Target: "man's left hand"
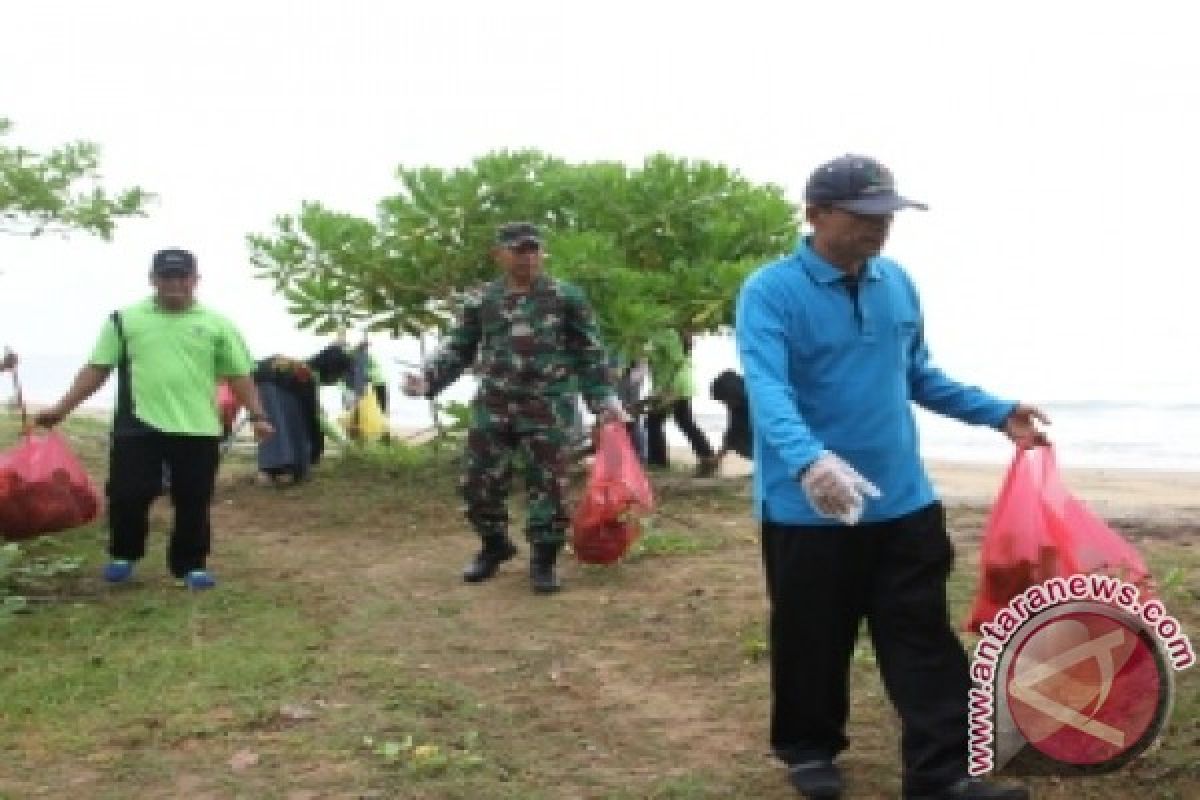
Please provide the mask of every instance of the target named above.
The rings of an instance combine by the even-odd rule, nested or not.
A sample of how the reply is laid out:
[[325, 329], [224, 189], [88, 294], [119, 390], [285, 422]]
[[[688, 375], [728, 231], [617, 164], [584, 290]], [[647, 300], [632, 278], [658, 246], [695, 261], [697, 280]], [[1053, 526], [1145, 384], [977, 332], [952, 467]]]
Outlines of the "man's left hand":
[[1038, 408], [1034, 406], [1019, 403], [1004, 421], [1003, 428], [1004, 433], [1018, 446], [1025, 449], [1048, 444], [1049, 441], [1044, 432], [1039, 429], [1035, 421], [1046, 425], [1051, 424], [1048, 416]]

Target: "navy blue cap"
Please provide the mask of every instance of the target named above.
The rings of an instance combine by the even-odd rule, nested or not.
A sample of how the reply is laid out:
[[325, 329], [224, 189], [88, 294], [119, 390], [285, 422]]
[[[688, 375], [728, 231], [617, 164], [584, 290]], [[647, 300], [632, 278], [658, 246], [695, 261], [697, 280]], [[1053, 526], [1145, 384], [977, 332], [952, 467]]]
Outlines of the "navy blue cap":
[[896, 191], [892, 172], [877, 161], [868, 157], [848, 154], [835, 159], [817, 168], [810, 177], [805, 189], [805, 203], [811, 205], [828, 205], [855, 213], [867, 215], [885, 215], [907, 208], [927, 210], [927, 205], [900, 196]]
[[542, 241], [540, 231], [536, 225], [528, 222], [511, 222], [500, 226], [497, 230], [495, 241], [498, 246], [509, 248], [516, 247], [522, 244], [532, 242], [540, 245]]
[[167, 249], [156, 252], [153, 258], [151, 272], [156, 275], [187, 274], [195, 273], [197, 269], [195, 257], [191, 252], [179, 249]]

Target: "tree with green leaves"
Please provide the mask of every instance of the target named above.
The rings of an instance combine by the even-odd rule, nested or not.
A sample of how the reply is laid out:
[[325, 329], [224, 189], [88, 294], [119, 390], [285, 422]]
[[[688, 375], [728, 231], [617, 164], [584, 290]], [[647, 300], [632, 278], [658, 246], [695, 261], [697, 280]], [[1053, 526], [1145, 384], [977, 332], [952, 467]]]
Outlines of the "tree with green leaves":
[[700, 333], [730, 325], [738, 286], [753, 267], [791, 248], [797, 234], [795, 210], [777, 186], [752, 184], [733, 169], [710, 163], [654, 154], [636, 169], [614, 162], [571, 164], [536, 151], [493, 152], [460, 169], [398, 168], [399, 192], [380, 201], [374, 221], [334, 211], [306, 202], [298, 214], [278, 217], [273, 234], [252, 234], [248, 240], [257, 274], [273, 282], [301, 326], [321, 333], [356, 326], [401, 336], [444, 329], [464, 290], [496, 276], [487, 254], [497, 224], [527, 219], [545, 230], [550, 273], [583, 287], [596, 310], [607, 343], [627, 355], [639, 353], [654, 331], [670, 328]]
[[19, 146], [11, 147], [2, 140], [12, 128], [9, 120], [0, 117], [0, 232], [35, 237], [48, 232], [83, 231], [109, 240], [118, 219], [144, 215], [144, 209], [152, 196], [140, 188], [124, 189], [113, 195], [99, 186], [99, 151], [94, 143], [79, 141], [60, 145], [44, 155]]

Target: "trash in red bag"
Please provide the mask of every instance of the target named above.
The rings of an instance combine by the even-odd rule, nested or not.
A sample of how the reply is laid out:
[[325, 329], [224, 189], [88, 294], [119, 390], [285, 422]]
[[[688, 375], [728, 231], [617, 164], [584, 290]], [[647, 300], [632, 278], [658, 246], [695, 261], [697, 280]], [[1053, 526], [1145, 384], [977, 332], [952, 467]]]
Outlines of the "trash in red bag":
[[981, 556], [981, 577], [967, 629], [976, 632], [1022, 591], [1054, 577], [1098, 573], [1114, 576], [1137, 586], [1143, 598], [1150, 596], [1153, 584], [1148, 570], [1138, 551], [1066, 489], [1059, 474], [1053, 448], [1046, 446], [1030, 449], [1018, 449], [985, 525]]
[[594, 436], [595, 458], [583, 496], [575, 511], [572, 523], [572, 548], [577, 558], [584, 563], [613, 564], [622, 557], [641, 533], [637, 517], [653, 510], [653, 497], [650, 485], [633, 449], [624, 426], [619, 423], [609, 423], [600, 427]]
[[54, 432], [28, 434], [16, 446], [0, 454], [0, 535], [8, 539], [19, 540], [76, 527], [95, 520], [100, 511], [100, 497], [92, 481], [63, 438]]
[[241, 406], [227, 381], [223, 381], [218, 384], [216, 399], [219, 414], [224, 436], [229, 436], [233, 429], [233, 425]]

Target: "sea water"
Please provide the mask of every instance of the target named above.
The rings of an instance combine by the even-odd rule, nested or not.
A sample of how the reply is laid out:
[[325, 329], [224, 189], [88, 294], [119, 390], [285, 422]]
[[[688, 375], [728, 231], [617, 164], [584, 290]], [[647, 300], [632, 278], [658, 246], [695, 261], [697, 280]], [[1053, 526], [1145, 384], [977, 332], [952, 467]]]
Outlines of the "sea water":
[[[1200, 381], [1195, 370], [1147, 367], [1140, 375], [1126, 370], [1111, 376], [1087, 359], [1035, 369], [1015, 365], [995, 357], [973, 363], [969, 358], [946, 368], [951, 377], [1009, 396], [1038, 404], [1054, 420], [1048, 431], [1059, 450], [1059, 462], [1068, 466], [1200, 471]], [[917, 409], [923, 455], [934, 460], [983, 463], [1005, 463], [1011, 456], [1011, 444], [994, 430], [964, 424]], [[698, 339], [694, 356], [697, 393], [693, 403], [696, 420], [716, 447], [725, 426], [724, 408], [709, 397], [709, 385], [717, 373], [728, 368], [740, 370], [732, 337], [711, 336]], [[374, 346], [391, 388], [391, 422], [400, 429], [420, 429], [432, 424], [427, 401], [403, 397], [398, 390], [401, 376], [420, 360], [416, 342], [379, 341]], [[85, 354], [75, 356], [23, 354], [20, 373], [27, 402], [35, 407], [50, 404], [65, 391]], [[444, 392], [441, 399], [467, 401], [475, 384], [467, 375]], [[112, 379], [86, 404], [92, 408], [111, 408], [115, 391]], [[337, 414], [338, 392], [326, 390], [321, 397], [326, 409]], [[0, 398], [13, 397], [10, 375], [0, 375]], [[668, 422], [667, 435], [672, 444], [686, 444], [676, 428]]]

